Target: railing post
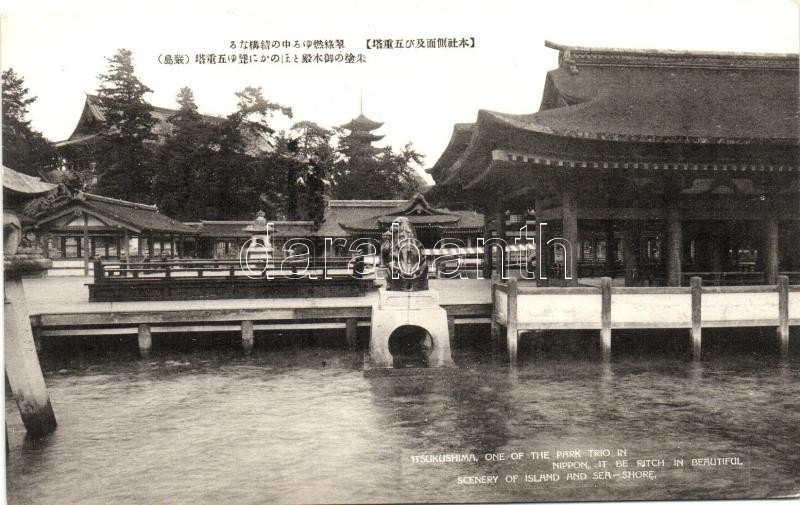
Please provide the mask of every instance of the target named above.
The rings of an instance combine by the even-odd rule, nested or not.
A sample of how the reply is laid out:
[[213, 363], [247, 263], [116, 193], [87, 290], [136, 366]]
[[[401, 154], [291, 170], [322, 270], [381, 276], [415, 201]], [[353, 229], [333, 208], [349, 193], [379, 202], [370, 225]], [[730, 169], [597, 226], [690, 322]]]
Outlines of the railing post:
[[785, 275], [778, 275], [777, 281], [779, 317], [778, 316], [779, 324], [777, 330], [778, 341], [781, 357], [787, 357], [789, 350], [789, 328], [788, 305], [788, 290], [789, 278]]
[[93, 266], [94, 282], [96, 283], [104, 281], [104, 268], [100, 259], [95, 259], [93, 262]]
[[691, 330], [692, 352], [693, 360], [698, 361], [701, 359], [702, 345], [702, 318], [701, 309], [702, 287], [702, 278], [696, 276], [690, 278], [691, 288]]
[[518, 338], [517, 318], [518, 292], [518, 282], [515, 277], [511, 277], [508, 281], [507, 306], [507, 327], [506, 332], [509, 360], [512, 365], [516, 364], [518, 356], [517, 350]]
[[609, 362], [611, 358], [611, 295], [612, 279], [609, 277], [601, 277], [601, 329], [600, 333], [601, 339], [602, 357], [604, 362]]

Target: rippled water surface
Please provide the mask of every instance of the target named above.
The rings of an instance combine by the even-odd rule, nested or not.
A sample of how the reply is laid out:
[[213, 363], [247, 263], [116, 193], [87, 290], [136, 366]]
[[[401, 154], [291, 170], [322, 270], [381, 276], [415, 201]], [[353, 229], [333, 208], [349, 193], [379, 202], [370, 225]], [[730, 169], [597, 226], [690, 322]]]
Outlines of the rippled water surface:
[[[368, 378], [356, 366], [362, 356], [338, 350], [309, 348], [301, 350], [261, 351], [246, 359], [235, 352], [165, 352], [146, 360], [126, 359], [47, 370], [46, 379], [59, 423], [56, 433], [42, 441], [27, 441], [14, 402], [6, 400], [9, 447], [7, 478], [9, 503], [63, 504], [205, 503], [442, 502], [708, 498], [780, 496], [800, 492], [800, 407], [798, 403], [800, 365], [770, 359], [726, 358], [695, 364], [677, 359], [618, 361], [609, 366], [587, 361], [528, 361], [516, 368], [495, 364], [477, 364], [477, 355], [461, 354], [458, 361], [473, 368], [450, 373]], [[483, 454], [570, 449], [603, 448], [628, 450], [627, 459], [663, 458], [740, 457], [741, 468], [669, 469], [653, 481], [591, 481], [579, 483], [458, 485], [457, 476], [546, 473], [551, 463], [485, 462]], [[478, 463], [414, 464], [412, 455], [474, 453], [482, 460]]]

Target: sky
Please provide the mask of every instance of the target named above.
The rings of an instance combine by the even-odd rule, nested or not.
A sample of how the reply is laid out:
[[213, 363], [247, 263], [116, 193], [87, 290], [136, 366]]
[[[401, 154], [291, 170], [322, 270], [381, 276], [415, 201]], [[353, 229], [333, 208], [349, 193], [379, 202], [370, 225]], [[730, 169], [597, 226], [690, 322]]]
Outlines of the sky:
[[[546, 72], [557, 66], [558, 51], [544, 47], [545, 39], [568, 45], [713, 51], [797, 53], [799, 44], [798, 4], [789, 0], [555, 1], [355, 1], [233, 2], [233, 7], [222, 2], [200, 1], [178, 5], [148, 0], [111, 7], [109, 2], [28, 1], [5, 6], [0, 23], [0, 67], [15, 69], [38, 99], [29, 112], [34, 126], [53, 141], [66, 139], [76, 124], [84, 102], [84, 93], [95, 93], [108, 58], [120, 48], [132, 49], [137, 76], [154, 91], [146, 96], [154, 106], [175, 107], [175, 95], [182, 86], [192, 87], [200, 111], [224, 116], [236, 109], [235, 93], [247, 86], [262, 87], [267, 99], [294, 108], [293, 120], [274, 120], [273, 127], [288, 128], [293, 121], [310, 120], [327, 127], [343, 124], [363, 111], [366, 116], [386, 124], [376, 132], [386, 136], [380, 144], [400, 148], [409, 141], [426, 157], [424, 167], [432, 166], [447, 145], [454, 123], [474, 121], [480, 108], [518, 114], [538, 111]], [[194, 62], [196, 54], [244, 52], [228, 48], [233, 40], [290, 40], [341, 39], [347, 52], [366, 55], [365, 63], [268, 63], [201, 65]], [[452, 49], [366, 49], [366, 39], [475, 38], [474, 47]], [[159, 64], [160, 54], [188, 54], [189, 65]], [[291, 49], [291, 54], [323, 52]], [[274, 51], [245, 51], [270, 56]]]

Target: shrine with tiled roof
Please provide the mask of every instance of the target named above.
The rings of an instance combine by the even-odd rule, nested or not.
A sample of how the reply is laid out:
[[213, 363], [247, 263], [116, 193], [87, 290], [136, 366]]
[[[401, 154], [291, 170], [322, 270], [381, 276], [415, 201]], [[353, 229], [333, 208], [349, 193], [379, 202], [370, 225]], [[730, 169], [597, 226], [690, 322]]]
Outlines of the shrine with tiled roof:
[[[798, 54], [727, 53], [574, 47], [546, 42], [546, 46], [558, 50], [558, 67], [547, 73], [539, 111], [531, 114], [510, 114], [480, 109], [475, 123], [455, 125], [450, 142], [430, 172], [442, 194], [457, 194], [485, 211], [489, 219], [515, 208], [535, 208], [537, 221], [549, 223], [548, 234], [568, 239], [578, 271], [567, 284], [576, 284], [579, 276], [624, 275], [627, 284], [647, 283], [685, 285], [690, 274], [719, 279], [723, 273], [752, 273], [752, 281], [774, 283], [779, 271], [800, 270], [800, 259], [790, 252], [800, 247], [800, 128]], [[541, 258], [556, 271], [564, 258]]]

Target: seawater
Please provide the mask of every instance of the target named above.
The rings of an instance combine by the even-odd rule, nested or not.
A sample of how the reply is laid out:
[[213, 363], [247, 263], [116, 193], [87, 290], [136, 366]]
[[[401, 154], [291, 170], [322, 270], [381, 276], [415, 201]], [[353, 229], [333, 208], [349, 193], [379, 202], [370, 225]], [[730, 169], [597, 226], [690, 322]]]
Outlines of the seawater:
[[[622, 357], [607, 366], [593, 360], [524, 358], [519, 366], [511, 367], [476, 351], [461, 351], [456, 358], [463, 368], [447, 373], [424, 373], [366, 379], [360, 368], [362, 354], [318, 347], [298, 349], [257, 350], [247, 358], [234, 349], [155, 352], [149, 360], [130, 355], [77, 360], [45, 359], [46, 380], [59, 424], [57, 431], [43, 440], [27, 439], [13, 400], [5, 400], [8, 440], [7, 489], [9, 504], [108, 504], [171, 503], [204, 504], [554, 501], [768, 497], [800, 493], [800, 363], [767, 356], [731, 356], [695, 363], [680, 358]], [[599, 459], [617, 461], [618, 450], [626, 451], [628, 461], [683, 458], [688, 467], [692, 458], [739, 458], [740, 467], [667, 468], [652, 479], [567, 481], [564, 471], [552, 469], [552, 460], [513, 462], [501, 457], [516, 453], [583, 450], [609, 450], [604, 458], [566, 457], [559, 461], [588, 461], [594, 471]], [[520, 475], [521, 483], [503, 482], [511, 474]], [[462, 455], [440, 463], [442, 453]], [[496, 476], [497, 483], [487, 483], [487, 476]]]

